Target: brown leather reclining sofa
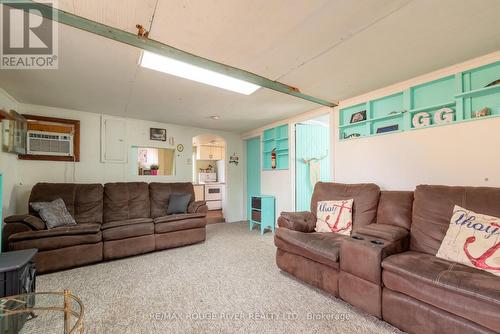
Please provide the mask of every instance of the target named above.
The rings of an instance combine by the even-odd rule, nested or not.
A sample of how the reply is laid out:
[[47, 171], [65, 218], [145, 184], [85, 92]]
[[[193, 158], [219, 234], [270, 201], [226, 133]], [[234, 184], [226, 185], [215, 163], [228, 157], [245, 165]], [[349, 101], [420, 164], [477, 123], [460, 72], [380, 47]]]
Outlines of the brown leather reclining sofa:
[[[39, 183], [34, 186], [31, 192], [29, 202], [51, 201], [59, 198], [63, 199], [68, 210], [78, 225], [47, 229], [45, 224], [30, 207], [30, 214], [7, 217], [4, 222], [2, 247], [4, 251], [37, 248], [39, 251], [36, 257], [37, 271], [43, 273], [55, 271], [92, 263], [201, 242], [205, 239], [206, 214], [208, 209], [204, 201], [194, 201], [194, 190], [191, 183], [159, 183], [128, 182], [124, 183], [82, 184]], [[166, 215], [170, 194], [174, 193], [191, 193], [191, 199], [187, 214]]]
[[[351, 304], [409, 333], [440, 333], [500, 333], [500, 277], [478, 269], [440, 259], [435, 256], [448, 228], [455, 204], [479, 213], [500, 217], [500, 188], [449, 187], [421, 185], [413, 192], [380, 191], [379, 186], [372, 184], [360, 184], [352, 185], [328, 183], [317, 183], [311, 202], [311, 212], [282, 213], [278, 220], [279, 228], [274, 236], [277, 249], [276, 261], [279, 268], [306, 282], [329, 292]], [[329, 233], [314, 233], [317, 202], [323, 200], [337, 200], [354, 198], [353, 215], [353, 231], [350, 237]]]

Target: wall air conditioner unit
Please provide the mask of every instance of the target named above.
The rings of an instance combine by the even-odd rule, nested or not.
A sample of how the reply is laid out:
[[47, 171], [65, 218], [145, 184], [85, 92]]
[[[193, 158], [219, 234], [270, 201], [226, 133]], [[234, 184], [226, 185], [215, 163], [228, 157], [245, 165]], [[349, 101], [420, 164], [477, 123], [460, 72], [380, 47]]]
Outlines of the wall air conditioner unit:
[[73, 134], [38, 131], [29, 130], [27, 133], [27, 154], [36, 155], [65, 156], [73, 156]]

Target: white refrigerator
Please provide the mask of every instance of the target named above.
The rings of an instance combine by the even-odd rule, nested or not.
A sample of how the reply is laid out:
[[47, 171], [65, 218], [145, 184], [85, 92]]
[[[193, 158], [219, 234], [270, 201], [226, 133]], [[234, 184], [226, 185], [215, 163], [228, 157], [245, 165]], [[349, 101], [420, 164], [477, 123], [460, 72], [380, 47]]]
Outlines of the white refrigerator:
[[225, 160], [218, 160], [217, 162], [216, 160], [217, 178], [217, 182], [221, 183], [225, 183]]

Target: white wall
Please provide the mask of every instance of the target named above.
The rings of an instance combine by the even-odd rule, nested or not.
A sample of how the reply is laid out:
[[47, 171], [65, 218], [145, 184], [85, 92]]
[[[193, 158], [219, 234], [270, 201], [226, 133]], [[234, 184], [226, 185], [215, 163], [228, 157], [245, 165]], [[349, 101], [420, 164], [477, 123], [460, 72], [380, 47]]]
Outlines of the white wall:
[[346, 183], [371, 182], [378, 184], [382, 189], [399, 190], [412, 190], [419, 184], [467, 185], [474, 186], [493, 186], [500, 187], [500, 151], [498, 147], [500, 140], [500, 118], [495, 118], [433, 128], [412, 131], [369, 138], [365, 138], [337, 143], [335, 147], [335, 181]]
[[333, 110], [335, 127], [334, 138], [334, 177], [337, 182], [353, 183], [360, 182], [372, 182], [378, 184], [382, 189], [395, 190], [412, 190], [419, 184], [467, 185], [472, 186], [491, 186], [500, 187], [500, 151], [498, 147], [500, 140], [500, 118], [479, 120], [374, 137], [356, 139], [348, 141], [339, 141], [338, 126], [339, 109], [344, 107], [405, 90], [412, 86], [431, 81], [443, 77], [500, 60], [500, 51], [484, 56], [387, 87], [343, 101]]
[[340, 142], [338, 132], [338, 109], [405, 90], [409, 87], [500, 60], [500, 50], [493, 53], [458, 64], [339, 102], [339, 106], [332, 109], [323, 107], [286, 120], [271, 124], [244, 134], [244, 139], [261, 135], [265, 129], [288, 123], [290, 127], [290, 170], [262, 172], [261, 180], [263, 193], [276, 196], [278, 212], [294, 210], [294, 175], [293, 162], [295, 158], [293, 124], [306, 119], [310, 119], [327, 112], [331, 113], [332, 145], [332, 181], [348, 183], [372, 182], [387, 190], [413, 190], [415, 186], [422, 183], [451, 185], [491, 186], [500, 187], [500, 118], [488, 119], [386, 135]]
[[[16, 204], [15, 195], [12, 191], [17, 181], [18, 176], [17, 163], [17, 156], [13, 154], [4, 153], [0, 148], [0, 173], [3, 174], [3, 187], [2, 191], [3, 197], [3, 202], [2, 204], [3, 208], [2, 212], [4, 217], [16, 213]], [[18, 102], [0, 88], [0, 109], [7, 111], [12, 109], [17, 110], [18, 108]], [[3, 146], [3, 134], [0, 138], [0, 146]]]
[[[37, 182], [76, 182], [80, 183], [93, 182], [101, 183], [123, 181], [169, 182], [178, 181], [192, 181], [192, 138], [200, 134], [217, 134], [227, 141], [227, 154], [237, 153], [242, 154], [242, 141], [239, 135], [232, 133], [131, 119], [127, 119], [127, 146], [165, 147], [174, 147], [182, 143], [186, 149], [181, 153], [177, 152], [176, 161], [176, 176], [142, 176], [132, 175], [132, 163], [120, 164], [100, 163], [100, 119], [101, 115], [92, 113], [33, 105], [21, 104], [17, 107], [21, 113], [65, 118], [79, 120], [81, 129], [80, 162], [76, 163], [66, 162], [30, 161], [18, 160], [16, 166], [18, 173], [16, 181], [12, 191], [16, 200], [16, 205], [9, 210], [21, 213], [26, 211], [29, 194], [32, 186]], [[244, 163], [238, 166], [230, 165], [226, 166], [228, 172], [227, 183], [227, 200], [224, 209], [227, 221], [237, 221], [243, 219], [243, 181]], [[170, 146], [166, 143], [149, 140], [149, 127], [166, 128], [168, 137], [174, 136], [175, 142], [174, 146]]]

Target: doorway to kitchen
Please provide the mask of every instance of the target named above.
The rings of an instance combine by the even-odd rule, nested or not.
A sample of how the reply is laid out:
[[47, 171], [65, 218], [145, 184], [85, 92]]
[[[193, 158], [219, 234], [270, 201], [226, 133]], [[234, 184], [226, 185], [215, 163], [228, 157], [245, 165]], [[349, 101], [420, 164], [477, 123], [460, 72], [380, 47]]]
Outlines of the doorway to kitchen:
[[205, 200], [209, 209], [207, 216], [208, 223], [219, 223], [225, 221], [223, 208], [226, 206], [226, 141], [220, 136], [209, 134], [202, 134], [193, 138], [193, 183], [195, 191], [195, 200]]
[[326, 114], [295, 124], [295, 199], [296, 211], [309, 211], [310, 207], [311, 199], [315, 184], [320, 181], [330, 181], [330, 163], [331, 159], [330, 138], [330, 115]]

